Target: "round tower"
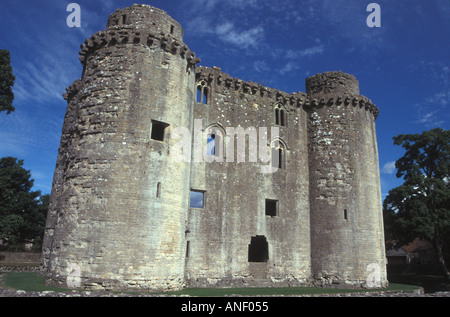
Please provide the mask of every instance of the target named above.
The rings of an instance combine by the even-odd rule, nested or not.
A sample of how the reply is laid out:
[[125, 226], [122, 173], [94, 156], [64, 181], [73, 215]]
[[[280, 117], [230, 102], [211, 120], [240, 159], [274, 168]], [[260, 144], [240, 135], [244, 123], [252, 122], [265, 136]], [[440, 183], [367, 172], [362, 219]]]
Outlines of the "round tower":
[[358, 82], [354, 76], [339, 72], [327, 72], [306, 79], [306, 88], [309, 101], [307, 108], [309, 117], [308, 125], [310, 186], [311, 234], [311, 266], [314, 279], [321, 285], [339, 284], [343, 286], [363, 287], [387, 286], [382, 212], [381, 192], [375, 124], [375, 120], [378, 115], [378, 110], [369, 99], [360, 95]]
[[189, 201], [190, 166], [188, 162], [180, 162], [170, 159], [169, 148], [177, 142], [171, 137], [174, 127], [192, 128], [192, 114], [195, 84], [195, 65], [199, 61], [183, 42], [181, 25], [161, 10], [147, 5], [134, 5], [114, 12], [109, 18], [106, 29], [95, 34], [81, 46], [80, 59], [83, 66], [82, 78], [72, 84], [65, 95], [68, 104], [54, 178], [43, 248], [41, 265], [49, 283], [70, 287], [92, 289], [127, 289], [132, 288], [165, 290], [181, 288], [184, 284], [185, 242], [185, 224]]

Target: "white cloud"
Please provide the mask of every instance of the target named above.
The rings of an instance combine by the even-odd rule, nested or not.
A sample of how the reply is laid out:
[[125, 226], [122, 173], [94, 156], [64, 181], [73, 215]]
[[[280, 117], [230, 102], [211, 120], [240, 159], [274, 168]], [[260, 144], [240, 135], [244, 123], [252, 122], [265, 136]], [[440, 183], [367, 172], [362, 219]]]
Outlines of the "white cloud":
[[292, 62], [288, 62], [281, 70], [280, 68], [280, 74], [283, 75], [292, 71], [299, 69], [300, 66], [296, 63], [291, 61]]
[[219, 25], [215, 27], [215, 32], [219, 37], [223, 41], [234, 45], [239, 46], [246, 48], [252, 47], [256, 47], [260, 41], [264, 36], [264, 29], [260, 26], [249, 29], [243, 31], [237, 30], [233, 23], [229, 22], [224, 23]]
[[270, 66], [264, 61], [262, 60], [258, 60], [253, 63], [253, 65], [254, 69], [258, 72], [260, 73], [267, 72], [270, 70]]
[[396, 169], [395, 165], [395, 161], [391, 161], [386, 163], [381, 170], [382, 173], [387, 174], [392, 174], [394, 173]]
[[311, 47], [301, 50], [296, 51], [290, 50], [286, 53], [286, 57], [290, 59], [300, 58], [301, 57], [310, 56], [323, 53], [324, 49], [324, 46], [322, 45], [317, 45], [319, 46], [315, 46]]

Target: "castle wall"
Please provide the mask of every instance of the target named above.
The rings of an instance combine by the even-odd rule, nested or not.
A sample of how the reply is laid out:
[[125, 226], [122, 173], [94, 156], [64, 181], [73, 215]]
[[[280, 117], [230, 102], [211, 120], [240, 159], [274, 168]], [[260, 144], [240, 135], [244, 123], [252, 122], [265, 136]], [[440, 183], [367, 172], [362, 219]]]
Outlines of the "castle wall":
[[[105, 31], [97, 32], [81, 46], [82, 77], [68, 88], [65, 97], [68, 102], [54, 177], [42, 253], [41, 266], [48, 284], [87, 289], [121, 289], [130, 288], [160, 290], [179, 289], [184, 287], [328, 285], [338, 283], [357, 287], [366, 286], [369, 274], [384, 287], [386, 283], [379, 169], [375, 125], [378, 110], [368, 98], [359, 95], [358, 81], [352, 76], [337, 71], [309, 77], [306, 82], [307, 93], [288, 93], [231, 77], [218, 68], [195, 67], [199, 61], [183, 42], [181, 26], [163, 11], [146, 5], [134, 5], [111, 14]], [[204, 197], [202, 204], [189, 206], [192, 192]], [[211, 152], [212, 137], [216, 151]]]
[[[310, 276], [308, 164], [306, 124], [308, 115], [299, 105], [303, 95], [296, 98], [276, 90], [241, 81], [231, 77], [217, 69], [201, 68], [197, 77], [197, 83], [207, 82], [207, 104], [195, 103], [194, 119], [202, 119], [202, 139], [205, 147], [209, 127], [218, 126], [223, 133], [225, 129], [224, 143], [223, 162], [194, 162], [192, 166], [191, 188], [205, 191], [205, 205], [203, 209], [190, 208], [187, 239], [189, 243], [189, 256], [186, 263], [186, 274], [189, 285], [198, 286], [232, 285], [236, 286], [263, 285], [267, 286], [280, 285], [297, 285], [305, 282]], [[270, 162], [264, 163], [258, 158], [258, 162], [250, 162], [249, 152], [250, 142], [247, 135], [245, 162], [238, 162], [238, 137], [225, 132], [228, 127], [247, 129], [251, 127], [267, 127], [268, 137], [262, 149], [270, 154], [272, 127], [278, 127], [280, 132], [279, 137], [286, 146], [283, 167], [272, 173], [263, 173], [261, 167], [268, 167]], [[264, 236], [268, 244], [268, 262], [249, 262], [249, 247], [252, 237]], [[274, 107], [280, 103], [286, 111], [286, 119], [285, 126], [276, 125]], [[278, 201], [278, 208], [276, 216], [267, 216], [265, 209], [266, 199]], [[230, 153], [226, 150], [230, 143], [234, 141], [235, 153], [230, 163]]]

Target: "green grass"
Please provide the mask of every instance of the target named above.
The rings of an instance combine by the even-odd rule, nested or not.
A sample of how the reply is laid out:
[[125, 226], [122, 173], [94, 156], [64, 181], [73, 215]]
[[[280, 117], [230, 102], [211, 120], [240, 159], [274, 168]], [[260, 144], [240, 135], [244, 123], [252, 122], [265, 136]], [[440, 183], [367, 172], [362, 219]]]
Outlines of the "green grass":
[[7, 273], [3, 274], [2, 281], [2, 286], [8, 288], [17, 289], [15, 290], [34, 291], [40, 292], [45, 291], [51, 291], [60, 292], [69, 291], [68, 289], [64, 289], [55, 287], [46, 286], [44, 283], [44, 277], [35, 272], [16, 272], [14, 273]]
[[[287, 295], [327, 294], [382, 291], [401, 291], [412, 292], [421, 288], [417, 286], [398, 284], [390, 284], [388, 288], [384, 289], [370, 289], [372, 290], [325, 288], [302, 287], [268, 288], [191, 288], [178, 291], [164, 293], [164, 294], [176, 296], [178, 295], [199, 296], [199, 297], [235, 295], [247, 296], [268, 295], [276, 296]], [[33, 272], [23, 272], [19, 273], [4, 273], [2, 280], [2, 286], [13, 289], [28, 291], [36, 291], [40, 292], [45, 291], [66, 292], [71, 290], [52, 287], [44, 285], [44, 278], [37, 273]]]
[[408, 285], [396, 284], [391, 284], [388, 288], [382, 289], [349, 289], [327, 288], [305, 287], [293, 287], [271, 288], [191, 288], [173, 292], [169, 292], [166, 294], [177, 295], [184, 295], [204, 297], [211, 296], [241, 295], [242, 296], [255, 296], [262, 295], [271, 296], [292, 295], [325, 294], [351, 293], [364, 292], [387, 291], [393, 292], [400, 291], [409, 292], [419, 290], [420, 287]]

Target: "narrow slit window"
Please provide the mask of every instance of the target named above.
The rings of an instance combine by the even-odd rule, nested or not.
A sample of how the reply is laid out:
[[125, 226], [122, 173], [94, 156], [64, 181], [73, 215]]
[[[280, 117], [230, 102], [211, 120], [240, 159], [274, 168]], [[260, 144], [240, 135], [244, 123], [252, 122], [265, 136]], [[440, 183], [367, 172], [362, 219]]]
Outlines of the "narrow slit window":
[[156, 197], [159, 198], [160, 198], [161, 192], [161, 182], [158, 182], [157, 185]]
[[188, 258], [190, 254], [190, 241], [187, 241], [186, 248], [186, 258]]
[[268, 216], [274, 217], [278, 215], [278, 201], [276, 200], [266, 199], [265, 204], [265, 215]]
[[217, 156], [216, 145], [216, 134], [209, 134], [207, 138], [207, 155], [212, 156]]
[[281, 109], [280, 112], [280, 126], [285, 126], [285, 113], [283, 109]]
[[170, 34], [173, 34], [174, 32], [174, 25], [171, 25], [170, 30]]
[[281, 106], [277, 106], [275, 109], [275, 124], [279, 126], [287, 126], [287, 118], [285, 109], [280, 107]]
[[126, 23], [127, 21], [127, 16], [126, 15], [122, 15], [122, 25], [128, 24]]
[[197, 101], [198, 103], [207, 104], [207, 95], [208, 89], [206, 86], [200, 85], [199, 84], [197, 91]]
[[348, 220], [348, 216], [347, 209], [344, 209], [344, 220]]
[[190, 192], [190, 207], [193, 208], [202, 209], [204, 208], [205, 198], [205, 193], [204, 191], [192, 190]]
[[165, 135], [165, 131], [166, 129], [169, 125], [165, 123], [157, 121], [152, 120], [152, 124], [151, 139], [158, 141], [164, 141]]

